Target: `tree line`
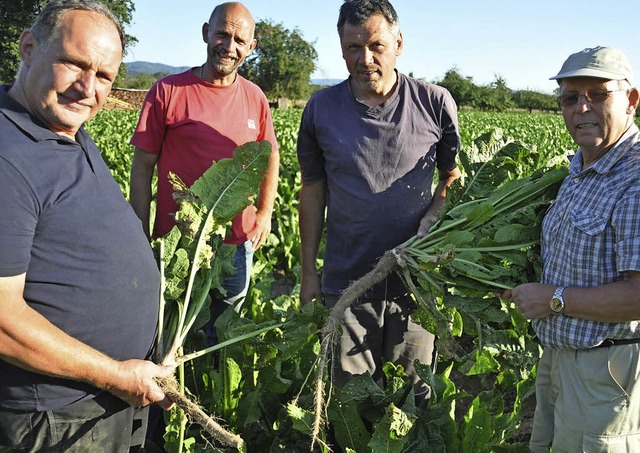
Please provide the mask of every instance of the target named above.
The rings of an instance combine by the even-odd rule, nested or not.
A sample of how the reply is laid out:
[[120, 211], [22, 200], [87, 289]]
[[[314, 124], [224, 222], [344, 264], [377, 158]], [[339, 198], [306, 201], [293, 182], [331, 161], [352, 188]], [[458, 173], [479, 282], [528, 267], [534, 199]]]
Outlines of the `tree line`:
[[[0, 68], [0, 83], [13, 83], [17, 72], [20, 60], [18, 45], [20, 34], [31, 26], [40, 12], [49, 0], [0, 0], [0, 60], [2, 64]], [[135, 11], [134, 0], [102, 0], [124, 26], [131, 23], [133, 12]], [[138, 41], [135, 37], [127, 34], [128, 47]], [[121, 74], [125, 71], [121, 67]]]
[[531, 112], [535, 110], [549, 112], [554, 112], [559, 110], [555, 94], [546, 94], [531, 90], [513, 90], [508, 87], [505, 80], [497, 75], [494, 81], [486, 85], [476, 85], [471, 77], [461, 75], [457, 68], [453, 67], [447, 71], [442, 79], [434, 82], [448, 89], [459, 107], [468, 107], [485, 111], [505, 111], [511, 109], [525, 109]]
[[[249, 55], [238, 72], [261, 87], [270, 100], [287, 99], [295, 101], [304, 101], [323, 86], [311, 85], [311, 75], [316, 69], [318, 56], [313, 43], [306, 41], [298, 29], [289, 30], [279, 23], [261, 20], [256, 23], [255, 36], [259, 43], [253, 53]], [[520, 109], [546, 111], [558, 111], [556, 96], [528, 90], [511, 91], [503, 78], [497, 76], [495, 81], [487, 85], [476, 85], [471, 77], [461, 75], [458, 68], [454, 67], [447, 71], [442, 79], [434, 82], [448, 89], [460, 108], [470, 108], [488, 111], [503, 111], [516, 108]], [[0, 0], [0, 61], [4, 62], [0, 69], [0, 83], [12, 83], [19, 65], [18, 40], [21, 32], [31, 25], [47, 0]], [[114, 87], [148, 89], [164, 73], [131, 75], [126, 74], [126, 64], [123, 64]], [[103, 0], [125, 26], [130, 24], [135, 10], [134, 0]], [[128, 36], [128, 47], [138, 40], [133, 36]]]

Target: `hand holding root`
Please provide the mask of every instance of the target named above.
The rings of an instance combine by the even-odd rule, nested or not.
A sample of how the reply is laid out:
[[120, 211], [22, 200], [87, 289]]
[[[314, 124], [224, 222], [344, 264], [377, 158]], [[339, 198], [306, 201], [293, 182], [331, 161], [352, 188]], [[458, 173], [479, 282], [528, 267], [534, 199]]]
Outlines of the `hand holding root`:
[[117, 363], [117, 370], [113, 379], [104, 386], [108, 391], [134, 407], [143, 407], [153, 404], [157, 404], [165, 409], [169, 409], [172, 404], [166, 397], [155, 381], [158, 378], [162, 378], [173, 375], [174, 367], [157, 365], [150, 361], [144, 360], [131, 359]]
[[199, 406], [184, 395], [180, 393], [177, 381], [172, 375], [168, 377], [160, 378], [156, 379], [159, 387], [170, 401], [174, 403], [185, 412], [189, 420], [198, 424], [213, 437], [225, 445], [240, 450], [243, 448], [244, 443], [243, 439], [239, 436], [226, 430], [211, 417], [204, 412]]

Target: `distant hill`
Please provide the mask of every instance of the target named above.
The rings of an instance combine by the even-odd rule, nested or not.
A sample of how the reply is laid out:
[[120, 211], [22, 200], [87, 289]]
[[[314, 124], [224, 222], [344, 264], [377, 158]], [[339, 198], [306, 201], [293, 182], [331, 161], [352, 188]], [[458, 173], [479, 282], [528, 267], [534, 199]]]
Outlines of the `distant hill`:
[[135, 61], [133, 62], [126, 62], [126, 70], [128, 75], [149, 74], [155, 74], [159, 73], [168, 74], [172, 74], [182, 72], [190, 68], [189, 66], [184, 66], [176, 67], [159, 63], [146, 62], [142, 61]]
[[337, 84], [343, 81], [345, 79], [311, 79], [310, 81], [312, 85], [328, 86], [332, 86]]
[[[135, 61], [131, 62], [126, 62], [126, 70], [128, 75], [151, 74], [151, 75], [159, 73], [168, 74], [172, 74], [185, 71], [191, 67], [189, 66], [182, 66], [178, 67], [167, 65], [160, 63], [156, 63], [141, 61]], [[311, 85], [331, 86], [341, 82], [344, 79], [328, 79], [311, 79]]]

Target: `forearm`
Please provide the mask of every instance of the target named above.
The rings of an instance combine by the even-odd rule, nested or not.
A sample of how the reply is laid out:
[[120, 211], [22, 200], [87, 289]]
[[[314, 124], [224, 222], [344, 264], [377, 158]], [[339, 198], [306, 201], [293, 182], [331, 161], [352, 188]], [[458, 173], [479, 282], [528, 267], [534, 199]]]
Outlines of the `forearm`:
[[431, 226], [438, 218], [446, 200], [447, 189], [462, 175], [457, 167], [447, 172], [439, 172], [439, 181], [434, 191], [431, 202], [427, 211], [421, 220], [417, 234], [419, 237], [425, 235], [429, 230]]
[[303, 185], [300, 192], [299, 217], [299, 226], [301, 242], [301, 261], [303, 273], [316, 273], [316, 260], [322, 236], [324, 224], [326, 203], [325, 194], [325, 181], [314, 183], [310, 185]]
[[130, 177], [130, 203], [134, 211], [142, 223], [143, 229], [148, 238], [150, 238], [150, 206], [152, 198], [152, 181], [155, 167], [156, 157], [137, 148], [135, 148]]
[[277, 194], [279, 173], [280, 157], [279, 151], [276, 149], [271, 152], [267, 171], [260, 187], [257, 210], [260, 212], [271, 217], [275, 201]]
[[[567, 316], [595, 321], [613, 323], [640, 320], [640, 272], [629, 272], [630, 279], [592, 287], [568, 286], [563, 293], [564, 305], [563, 313]], [[526, 283], [507, 291], [501, 296], [505, 299], [514, 301], [528, 319], [542, 318], [553, 315], [550, 306], [550, 301], [556, 288], [555, 285], [535, 283]]]
[[448, 172], [440, 172], [438, 184], [434, 190], [433, 199], [428, 212], [436, 216], [436, 219], [445, 204], [447, 191], [451, 186], [461, 175], [460, 171], [457, 167]]
[[22, 301], [11, 302], [3, 298], [3, 309], [11, 308], [9, 316], [3, 316], [0, 325], [0, 355], [5, 360], [17, 366], [34, 372], [88, 383], [100, 389], [110, 389], [119, 379], [119, 363], [63, 332]]
[[17, 276], [0, 278], [0, 358], [16, 366], [36, 373], [84, 382], [110, 392], [133, 406], [145, 406], [155, 402], [168, 409], [170, 403], [155, 382], [155, 377], [166, 377], [173, 373], [173, 367], [161, 367], [149, 361], [133, 359], [124, 361], [117, 361], [84, 343], [75, 339], [54, 325], [27, 304], [23, 297], [26, 273]]
[[596, 321], [615, 323], [636, 320], [640, 320], [640, 283], [639, 272], [629, 280], [616, 282], [589, 288], [579, 287], [568, 287], [564, 292], [563, 297], [565, 301], [564, 313], [569, 316]]

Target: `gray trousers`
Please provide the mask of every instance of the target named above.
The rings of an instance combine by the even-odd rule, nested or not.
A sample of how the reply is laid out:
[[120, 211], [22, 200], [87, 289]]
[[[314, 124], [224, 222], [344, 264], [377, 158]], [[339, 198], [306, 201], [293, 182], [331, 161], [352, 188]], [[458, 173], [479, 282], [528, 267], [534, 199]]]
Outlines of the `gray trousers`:
[[590, 452], [620, 452], [631, 453], [640, 451], [640, 343], [600, 348], [576, 350], [557, 350], [545, 348], [537, 368], [536, 383], [536, 407], [529, 449], [535, 453], [552, 451], [556, 453]]
[[[376, 382], [383, 384], [382, 365], [386, 362], [402, 365], [414, 386], [417, 405], [424, 405], [430, 396], [430, 387], [417, 376], [413, 362], [417, 360], [425, 365], [431, 365], [434, 372], [437, 359], [435, 344], [435, 336], [410, 319], [410, 315], [417, 307], [408, 294], [391, 300], [361, 299], [345, 312], [342, 330], [332, 366], [332, 381], [339, 386], [343, 386], [353, 376], [360, 375], [368, 371]], [[330, 309], [336, 304], [338, 297], [334, 295], [324, 295], [325, 305]]]
[[135, 408], [107, 392], [103, 392], [94, 398], [81, 401], [59, 409], [43, 412], [21, 412], [0, 410], [0, 451], [7, 451], [2, 447], [9, 447], [9, 451], [22, 452], [64, 452], [121, 453], [140, 450], [144, 445], [147, 424], [148, 408]]

